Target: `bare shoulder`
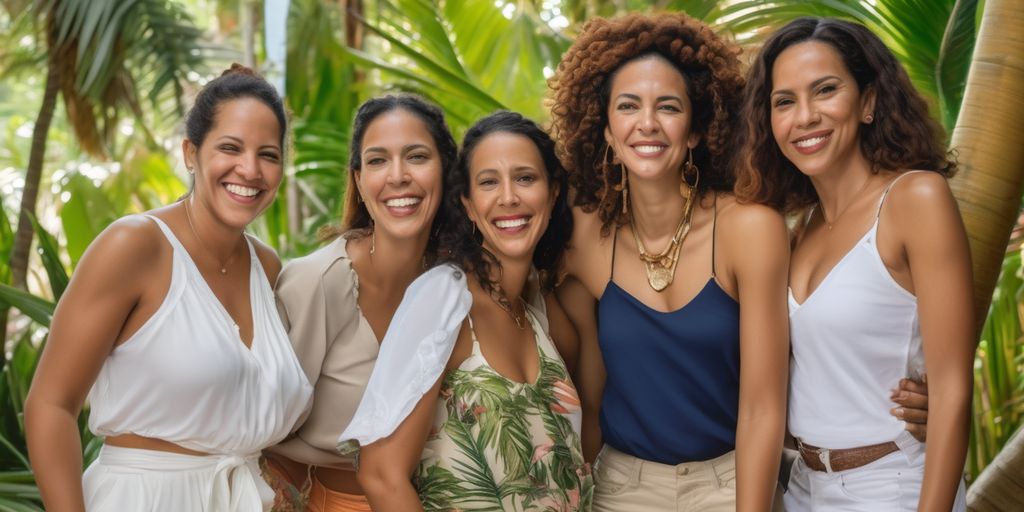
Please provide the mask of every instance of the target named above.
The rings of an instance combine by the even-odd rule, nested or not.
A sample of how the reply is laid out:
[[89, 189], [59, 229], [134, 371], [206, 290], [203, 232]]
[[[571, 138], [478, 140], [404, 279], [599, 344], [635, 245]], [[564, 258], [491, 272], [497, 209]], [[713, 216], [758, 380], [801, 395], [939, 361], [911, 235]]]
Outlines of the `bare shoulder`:
[[274, 286], [281, 271], [282, 264], [275, 250], [257, 238], [253, 236], [246, 235], [249, 240], [252, 244], [256, 254], [271, 285]]
[[778, 211], [768, 206], [754, 203], [744, 203], [738, 202], [733, 195], [720, 195], [718, 199], [718, 223], [720, 236], [733, 240], [749, 240], [782, 235], [784, 241], [788, 240], [784, 216]]
[[952, 193], [946, 178], [937, 172], [924, 171], [926, 172], [909, 172], [897, 178], [898, 182], [893, 183], [886, 201], [892, 208], [908, 212], [918, 212], [935, 208], [942, 208], [948, 205], [952, 199]]
[[103, 230], [90, 245], [83, 259], [91, 255], [103, 255], [102, 261], [117, 264], [134, 260], [153, 260], [159, 257], [162, 252], [170, 248], [166, 238], [154, 221], [141, 215], [130, 215], [116, 220]]

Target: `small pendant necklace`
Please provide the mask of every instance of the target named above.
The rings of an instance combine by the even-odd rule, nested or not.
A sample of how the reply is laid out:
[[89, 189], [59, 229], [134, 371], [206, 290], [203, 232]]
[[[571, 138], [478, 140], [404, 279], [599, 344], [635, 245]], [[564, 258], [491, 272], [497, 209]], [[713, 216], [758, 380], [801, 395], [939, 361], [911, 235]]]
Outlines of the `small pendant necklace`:
[[195, 228], [190, 214], [189, 205], [188, 207], [189, 198], [183, 201], [186, 217], [191, 230], [203, 250], [213, 258], [216, 262], [220, 264], [220, 275], [226, 275], [227, 271], [227, 266], [232, 262], [236, 255], [238, 244], [236, 244], [228, 258], [222, 262], [217, 258], [215, 254], [207, 248]]
[[872, 180], [869, 175], [858, 190], [851, 198], [850, 202], [830, 221], [826, 215], [824, 206], [819, 202], [822, 217], [829, 231], [833, 230], [833, 227], [847, 210], [852, 206], [864, 191]]

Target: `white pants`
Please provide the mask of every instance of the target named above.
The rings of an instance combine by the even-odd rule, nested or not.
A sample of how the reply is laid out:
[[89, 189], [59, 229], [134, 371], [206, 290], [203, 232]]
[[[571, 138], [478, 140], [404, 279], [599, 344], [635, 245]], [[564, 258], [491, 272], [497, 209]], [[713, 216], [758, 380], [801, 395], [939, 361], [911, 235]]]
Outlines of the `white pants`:
[[[916, 440], [908, 432], [904, 432], [895, 440], [900, 449], [864, 466], [839, 472], [822, 472], [808, 468], [801, 457], [797, 458], [792, 468], [787, 492], [784, 496], [786, 512], [820, 511], [835, 512], [853, 512], [902, 511], [913, 512], [917, 510], [924, 473], [925, 445]], [[961, 480], [953, 508], [953, 512], [962, 512], [966, 510], [964, 482]]]
[[89, 512], [254, 512], [269, 510], [273, 500], [273, 492], [263, 480], [258, 467], [258, 455], [244, 457], [229, 455], [196, 456], [149, 450], [124, 448], [104, 445], [97, 459], [83, 474], [83, 485], [86, 508]]

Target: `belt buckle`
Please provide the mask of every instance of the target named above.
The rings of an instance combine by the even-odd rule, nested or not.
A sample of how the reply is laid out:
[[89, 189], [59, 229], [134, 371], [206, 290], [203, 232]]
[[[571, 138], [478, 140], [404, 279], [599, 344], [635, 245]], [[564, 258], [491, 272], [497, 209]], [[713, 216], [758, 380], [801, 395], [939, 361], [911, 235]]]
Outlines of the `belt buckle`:
[[831, 450], [826, 448], [818, 448], [817, 453], [819, 459], [825, 468], [826, 473], [833, 473], [833, 471], [830, 459], [831, 454]]

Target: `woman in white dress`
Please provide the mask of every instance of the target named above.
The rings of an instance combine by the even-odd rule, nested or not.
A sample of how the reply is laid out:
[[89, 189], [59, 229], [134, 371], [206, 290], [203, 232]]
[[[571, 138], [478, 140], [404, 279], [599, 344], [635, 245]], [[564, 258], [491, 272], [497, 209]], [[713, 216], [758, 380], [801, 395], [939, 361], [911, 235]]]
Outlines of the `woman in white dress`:
[[[180, 202], [145, 213], [120, 219], [105, 230], [86, 251], [54, 315], [50, 336], [27, 400], [26, 419], [30, 456], [46, 508], [64, 511], [249, 511], [267, 509], [273, 494], [260, 477], [257, 461], [261, 449], [285, 437], [306, 408], [312, 390], [291, 348], [275, 308], [272, 289], [281, 265], [274, 251], [243, 232], [246, 227], [274, 199], [282, 176], [286, 120], [281, 98], [265, 80], [237, 64], [204, 87], [187, 117], [183, 156], [194, 181], [191, 192]], [[90, 430], [106, 439], [98, 458], [81, 477], [82, 457], [76, 421], [87, 395], [91, 405]]]

